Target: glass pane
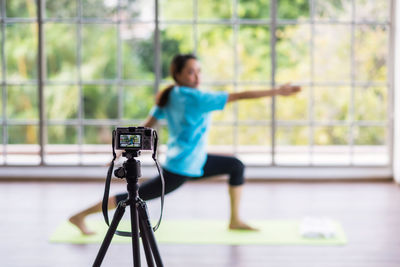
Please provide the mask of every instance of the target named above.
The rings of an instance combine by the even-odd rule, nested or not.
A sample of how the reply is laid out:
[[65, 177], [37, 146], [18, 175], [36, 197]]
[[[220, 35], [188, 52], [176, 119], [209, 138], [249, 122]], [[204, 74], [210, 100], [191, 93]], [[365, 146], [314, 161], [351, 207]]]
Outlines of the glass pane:
[[351, 94], [351, 88], [347, 87], [314, 87], [314, 119], [318, 121], [344, 121], [348, 120], [349, 109]]
[[212, 152], [226, 153], [233, 152], [234, 134], [234, 127], [232, 126], [213, 125], [210, 129], [209, 132], [208, 143], [210, 146], [209, 150], [214, 151]]
[[[81, 154], [80, 155], [81, 161], [79, 162], [83, 165], [98, 166], [105, 166], [110, 163], [110, 162], [112, 158], [112, 154], [111, 145], [86, 145], [89, 146], [89, 152]], [[97, 151], [97, 146], [101, 146], [101, 151]], [[108, 171], [104, 171], [104, 175], [106, 175]]]
[[30, 18], [35, 18], [37, 14], [36, 7], [36, 1], [34, 0], [6, 0], [6, 16], [9, 17]]
[[135, 119], [139, 119], [141, 120], [146, 118], [151, 108], [154, 104], [154, 90], [153, 86], [133, 86], [131, 87], [125, 87], [123, 97], [124, 104], [123, 109], [123, 118], [128, 120]]
[[380, 145], [385, 145], [386, 141], [386, 130], [384, 127], [380, 127], [374, 126], [376, 127], [367, 126], [365, 127], [361, 126], [359, 127], [355, 127], [354, 132], [354, 143], [357, 145], [375, 145], [373, 146]]
[[368, 86], [364, 87], [357, 87], [355, 90], [355, 120], [364, 121], [381, 121], [383, 122], [387, 120], [388, 95], [388, 88], [384, 87], [379, 87]]
[[112, 155], [112, 145], [111, 147], [112, 139], [112, 132], [115, 128], [115, 126], [105, 125], [85, 125], [83, 131], [84, 129], [84, 145], [82, 145], [81, 164], [98, 165], [103, 165], [110, 162]]
[[315, 127], [314, 132], [314, 144], [318, 146], [319, 145], [324, 146], [341, 145], [345, 145], [349, 143], [349, 132], [348, 127], [344, 126], [322, 126], [320, 127]]
[[337, 166], [350, 165], [352, 161], [352, 157], [350, 153], [350, 148], [347, 146], [314, 146], [312, 154], [311, 163], [312, 165], [321, 166]]
[[243, 125], [238, 127], [238, 138], [239, 146], [237, 147], [238, 151], [238, 155], [242, 161], [246, 164], [257, 165], [266, 165], [271, 163], [271, 130], [269, 126]]
[[140, 23], [138, 24], [122, 24], [121, 30], [122, 50], [123, 74], [123, 79], [148, 80], [154, 80], [154, 24], [150, 23]]
[[[266, 122], [271, 120], [271, 98], [261, 98], [248, 101], [240, 101], [237, 103], [238, 107], [238, 117], [239, 121], [247, 121], [251, 122], [256, 121], [262, 121]], [[265, 87], [255, 86], [248, 86], [246, 87], [241, 87], [238, 91], [261, 90], [266, 89]]]
[[47, 80], [67, 81], [69, 82], [77, 80], [77, 55], [76, 26], [68, 24], [45, 24], [45, 45], [47, 76]]
[[[37, 125], [9, 125], [7, 129], [8, 129], [8, 144], [24, 144], [29, 145], [38, 144], [38, 130], [39, 130]], [[14, 151], [17, 152], [26, 151], [27, 153], [36, 151], [37, 150], [28, 149], [32, 147], [28, 146], [27, 149], [21, 147], [19, 151]]]
[[154, 20], [155, 9], [154, 4], [155, 1], [143, 0], [127, 0], [123, 1], [119, 1], [120, 7], [120, 15], [121, 19], [133, 19], [150, 20]]
[[[81, 156], [79, 154], [79, 149], [77, 145], [46, 145], [45, 148], [44, 163], [50, 165], [75, 165], [79, 164]], [[98, 165], [101, 165], [102, 162], [98, 161]]]
[[63, 125], [53, 125], [47, 127], [47, 143], [45, 146], [45, 160], [46, 164], [59, 164], [63, 165], [74, 164], [79, 164], [79, 148], [77, 144], [78, 140], [77, 126]]
[[117, 17], [117, 7], [119, 1], [90, 0], [81, 0], [82, 2], [82, 13], [83, 17], [92, 17], [101, 18], [116, 19]]
[[171, 0], [161, 0], [160, 3], [160, 14], [161, 19], [168, 20], [183, 20], [192, 19], [193, 17], [193, 1]]
[[79, 101], [80, 97], [79, 94], [79, 90], [77, 86], [45, 86], [45, 101], [46, 115], [47, 119], [65, 120], [66, 119], [75, 119], [78, 117]]
[[352, 161], [353, 159], [353, 164], [359, 166], [386, 166], [390, 164], [389, 152], [388, 147], [384, 146], [358, 146], [353, 149]]
[[239, 18], [250, 19], [265, 19], [270, 17], [270, 0], [240, 0], [238, 6], [238, 10], [237, 10]]
[[232, 1], [230, 0], [221, 0], [217, 1], [213, 0], [197, 0], [198, 6], [198, 17], [201, 19], [227, 19], [231, 18], [233, 13], [232, 6]]
[[352, 9], [352, 0], [314, 0], [314, 5], [315, 11], [314, 18], [317, 20], [341, 20], [348, 21], [351, 19]]
[[[47, 127], [47, 144], [76, 144], [78, 140], [77, 135], [77, 130], [76, 126], [64, 125], [52, 125]], [[54, 151], [52, 152], [56, 152], [58, 151]]]
[[37, 88], [34, 86], [29, 86], [20, 85], [16, 86], [7, 86], [7, 119], [33, 119], [37, 120], [39, 115], [38, 108], [38, 97]]
[[390, 160], [389, 157], [389, 149], [385, 142], [386, 138], [386, 129], [383, 127], [357, 127], [354, 129], [355, 137], [355, 142], [356, 144], [353, 149], [353, 164], [358, 165], [388, 165]]
[[276, 138], [277, 146], [285, 147], [286, 146], [305, 146], [309, 144], [309, 128], [306, 126], [278, 126], [276, 132]]
[[159, 143], [165, 145], [167, 144], [169, 133], [168, 135], [168, 130], [166, 126], [162, 126], [157, 129], [157, 133], [159, 137]]
[[112, 131], [116, 128], [113, 126], [103, 125], [97, 126], [87, 125], [89, 126], [84, 126], [84, 144], [106, 144], [110, 146], [111, 149], [112, 137]]
[[313, 53], [314, 61], [314, 77], [315, 81], [332, 82], [345, 81], [349, 81], [351, 77], [351, 70], [350, 72], [351, 63], [350, 50], [351, 52], [350, 37], [350, 26], [340, 25], [316, 25], [315, 30], [314, 49]]
[[276, 155], [275, 160], [277, 164], [288, 165], [304, 165], [310, 163], [310, 156], [309, 137], [310, 132], [309, 127], [305, 126], [279, 126], [276, 130]]
[[92, 80], [97, 79], [101, 80], [108, 79], [114, 79], [117, 75], [117, 29], [115, 25], [83, 25], [83, 37], [82, 44], [83, 48], [82, 55], [82, 79], [87, 80]]
[[182, 54], [193, 53], [194, 51], [193, 26], [189, 25], [165, 25], [164, 29], [161, 33], [161, 47], [162, 55], [161, 53], [162, 65], [162, 76], [164, 79], [169, 76], [169, 71], [170, 63], [173, 57], [177, 54]]
[[25, 24], [10, 24], [6, 26], [5, 50], [7, 73], [7, 80], [19, 81], [24, 80], [37, 79], [37, 26], [34, 24], [23, 23]]
[[355, 8], [356, 18], [358, 20], [365, 21], [369, 21], [373, 20], [378, 21], [389, 21], [390, 17], [390, 0], [382, 0], [378, 1], [374, 0], [355, 0], [356, 10]]
[[84, 118], [89, 119], [110, 119], [118, 117], [118, 97], [117, 88], [113, 86], [101, 85], [86, 85], [83, 87], [84, 107]]
[[325, 127], [316, 127], [314, 130], [314, 144], [312, 152], [312, 163], [316, 165], [347, 165], [351, 162], [349, 142], [349, 131], [348, 127], [344, 126], [327, 126]]
[[301, 92], [291, 96], [278, 96], [276, 99], [276, 116], [278, 120], [286, 120], [290, 121], [301, 120], [308, 120], [309, 91], [309, 87], [303, 87]]
[[[238, 68], [239, 80], [248, 81], [271, 81], [271, 58], [269, 41], [270, 43], [270, 31], [268, 26], [241, 26], [239, 30], [238, 43]], [[234, 65], [227, 65], [224, 67], [233, 69]], [[228, 54], [230, 51], [223, 52]], [[228, 64], [233, 64], [233, 62]]]
[[355, 66], [356, 80], [361, 81], [387, 81], [388, 66], [388, 42], [389, 34], [386, 27], [378, 26], [360, 26], [356, 27], [355, 36]]
[[77, 0], [56, 0], [58, 1], [51, 0], [47, 0], [45, 4], [46, 10], [46, 16], [49, 18], [67, 18], [76, 17], [77, 15]]
[[279, 0], [278, 3], [278, 18], [283, 19], [296, 19], [309, 18], [310, 14], [310, 9], [309, 2], [311, 1], [305, 0], [295, 0], [297, 1], [289, 0]]
[[[269, 126], [260, 126], [248, 125], [238, 126], [238, 132], [239, 144], [241, 147], [241, 149], [249, 148], [251, 151], [257, 152], [265, 152], [267, 146], [270, 150], [271, 142], [271, 130]], [[250, 149], [251, 147], [254, 149]]]
[[39, 155], [40, 147], [38, 144], [39, 129], [37, 125], [11, 125], [7, 127], [8, 134], [8, 144], [6, 150], [7, 150], [6, 163], [12, 165], [38, 165], [40, 162], [40, 157]]
[[220, 81], [233, 80], [234, 70], [233, 41], [232, 28], [227, 26], [211, 26], [199, 25], [198, 52], [199, 58], [202, 64], [202, 79], [205, 81]]
[[279, 26], [276, 32], [277, 42], [276, 50], [277, 52], [277, 64], [276, 81], [284, 83], [290, 81], [294, 82], [297, 81], [302, 81], [306, 82], [310, 81], [310, 60], [311, 56], [310, 45], [310, 25], [289, 25], [287, 26]]

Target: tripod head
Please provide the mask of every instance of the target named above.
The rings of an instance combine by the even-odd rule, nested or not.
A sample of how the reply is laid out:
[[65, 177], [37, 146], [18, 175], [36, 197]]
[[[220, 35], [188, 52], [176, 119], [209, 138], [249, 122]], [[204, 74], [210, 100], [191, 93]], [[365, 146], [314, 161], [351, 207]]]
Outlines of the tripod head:
[[[118, 168], [113, 172], [116, 177], [121, 179], [126, 178], [129, 183], [129, 180], [133, 178], [136, 182], [139, 177], [141, 177], [141, 173], [140, 166], [141, 168], [140, 161], [136, 160], [135, 157], [137, 157], [141, 154], [139, 150], [137, 151], [127, 151], [123, 152], [122, 156], [126, 157], [127, 159], [123, 164], [123, 166]], [[131, 175], [128, 175], [128, 171], [129, 173]]]
[[140, 150], [137, 150], [133, 151], [126, 151], [122, 153], [122, 156], [128, 158], [126, 159], [131, 159], [135, 157], [139, 157], [141, 155], [141, 151]]

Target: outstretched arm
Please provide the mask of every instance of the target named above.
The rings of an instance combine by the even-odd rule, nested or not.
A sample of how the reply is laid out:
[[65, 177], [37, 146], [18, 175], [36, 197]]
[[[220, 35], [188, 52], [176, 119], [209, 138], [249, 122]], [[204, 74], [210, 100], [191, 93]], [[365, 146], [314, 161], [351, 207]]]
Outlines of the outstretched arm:
[[301, 87], [299, 86], [293, 86], [289, 84], [285, 84], [276, 89], [266, 90], [244, 91], [242, 92], [230, 93], [228, 97], [228, 102], [230, 102], [247, 99], [252, 99], [264, 97], [269, 97], [277, 95], [288, 96], [294, 94], [295, 94], [301, 91]]

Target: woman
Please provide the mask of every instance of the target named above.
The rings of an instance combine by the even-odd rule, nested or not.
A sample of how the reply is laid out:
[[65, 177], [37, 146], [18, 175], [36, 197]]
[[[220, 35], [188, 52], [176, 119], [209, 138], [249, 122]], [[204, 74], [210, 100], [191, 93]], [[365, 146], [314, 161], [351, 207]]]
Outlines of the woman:
[[[279, 95], [286, 96], [294, 94], [300, 91], [300, 87], [287, 84], [276, 89], [259, 91], [247, 91], [234, 93], [220, 92], [205, 92], [198, 89], [200, 84], [200, 65], [195, 56], [191, 54], [175, 56], [170, 67], [170, 71], [175, 83], [158, 94], [156, 98], [156, 105], [151, 111], [143, 126], [152, 127], [161, 119], [166, 119], [168, 125], [169, 135], [165, 162], [163, 166], [163, 173], [165, 181], [165, 192], [168, 193], [176, 189], [189, 179], [199, 179], [211, 176], [225, 174], [229, 174], [230, 217], [229, 228], [234, 229], [256, 230], [240, 219], [239, 214], [239, 204], [244, 182], [244, 164], [235, 157], [207, 154], [206, 149], [206, 139], [209, 126], [209, 116], [212, 111], [224, 109], [226, 104], [234, 101]], [[139, 190], [139, 195], [144, 201], [161, 196], [161, 183], [158, 176], [141, 184]], [[101, 211], [101, 202], [70, 217], [70, 222], [76, 225], [83, 234], [93, 234], [86, 226], [84, 219], [87, 215]], [[126, 199], [127, 193], [112, 196], [108, 202], [110, 208], [115, 208], [119, 201]]]

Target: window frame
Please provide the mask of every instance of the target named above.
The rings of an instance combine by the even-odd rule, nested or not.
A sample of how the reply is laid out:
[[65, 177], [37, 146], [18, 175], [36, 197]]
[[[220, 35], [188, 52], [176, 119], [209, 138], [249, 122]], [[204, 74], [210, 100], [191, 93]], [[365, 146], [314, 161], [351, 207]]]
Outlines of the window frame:
[[[277, 42], [275, 31], [280, 26], [305, 24], [310, 27], [310, 81], [300, 85], [310, 87], [309, 94], [308, 119], [304, 121], [295, 121], [291, 122], [278, 120], [276, 112], [276, 98], [272, 97], [270, 106], [271, 118], [270, 123], [260, 122], [253, 122], [253, 126], [269, 126], [271, 135], [271, 163], [264, 166], [283, 166], [276, 161], [277, 151], [276, 131], [279, 126], [302, 126], [309, 127], [309, 164], [301, 165], [306, 167], [323, 166], [312, 162], [314, 155], [314, 127], [343, 125], [349, 128], [349, 164], [338, 164], [333, 166], [340, 167], [359, 166], [352, 161], [354, 150], [354, 128], [361, 126], [370, 126], [385, 127], [388, 136], [386, 146], [388, 150], [388, 160], [387, 164], [377, 166], [392, 167], [393, 163], [393, 120], [391, 116], [394, 108], [393, 100], [394, 66], [392, 58], [388, 56], [387, 67], [389, 74], [386, 82], [367, 82], [371, 84], [388, 88], [388, 103], [387, 112], [388, 116], [384, 122], [358, 122], [354, 120], [354, 101], [355, 87], [365, 85], [355, 80], [355, 33], [357, 25], [380, 25], [386, 27], [388, 31], [388, 55], [394, 52], [394, 35], [393, 31], [394, 11], [392, 11], [388, 21], [378, 22], [374, 21], [356, 22], [356, 0], [351, 0], [352, 12], [350, 21], [331, 20], [327, 21], [319, 21], [315, 19], [315, 0], [310, 0], [310, 20], [287, 20], [278, 18], [278, 0], [270, 0], [270, 10], [269, 19], [243, 19], [238, 17], [238, 10], [239, 0], [231, 0], [233, 14], [231, 19], [200, 19], [198, 10], [199, 0], [193, 0], [193, 19], [185, 20], [169, 20], [160, 18], [160, 0], [154, 0], [154, 19], [150, 20], [135, 19], [127, 21], [118, 16], [117, 20], [113, 20], [90, 18], [82, 18], [82, 0], [77, 0], [77, 17], [65, 19], [57, 18], [48, 18], [44, 17], [45, 0], [37, 0], [37, 18], [6, 18], [6, 1], [1, 1], [1, 23], [2, 85], [2, 118], [3, 166], [7, 166], [8, 125], [37, 125], [39, 129], [39, 166], [57, 166], [46, 162], [46, 127], [53, 125], [73, 125], [77, 127], [78, 137], [78, 154], [80, 158], [84, 153], [84, 127], [88, 125], [106, 125], [137, 124], [141, 122], [135, 119], [126, 120], [122, 119], [122, 93], [124, 86], [134, 86], [143, 85], [154, 86], [154, 94], [161, 85], [168, 82], [161, 77], [161, 53], [160, 26], [165, 24], [178, 25], [191, 25], [193, 29], [194, 52], [198, 52], [198, 25], [226, 25], [233, 29], [233, 80], [223, 81], [233, 86], [233, 91], [238, 91], [242, 85], [257, 85], [274, 87], [278, 85], [276, 80], [277, 60], [277, 54], [276, 50]], [[350, 112], [350, 120], [346, 122], [319, 123], [313, 117], [315, 105], [314, 100], [314, 88], [320, 86], [335, 86], [335, 83], [319, 83], [314, 81], [314, 75], [315, 65], [314, 54], [315, 26], [322, 25], [348, 25], [351, 29], [351, 75], [350, 82], [345, 84], [351, 88]], [[44, 32], [44, 24], [59, 22], [70, 23], [77, 26], [77, 83], [80, 98], [77, 119], [62, 121], [47, 119], [45, 115], [45, 101], [44, 96], [45, 86], [54, 85], [66, 85], [62, 82], [53, 82], [46, 79]], [[81, 76], [82, 54], [82, 26], [91, 23], [104, 23], [116, 25], [118, 34], [117, 41], [117, 59], [118, 63], [117, 78], [113, 80], [84, 81]], [[122, 22], [141, 23], [154, 23], [154, 33], [155, 77], [154, 81], [122, 80], [122, 59], [120, 28]], [[5, 29], [7, 25], [17, 23], [38, 23], [38, 79], [29, 81], [16, 83], [7, 80], [5, 50]], [[270, 27], [271, 76], [269, 81], [261, 82], [243, 82], [238, 79], [238, 64], [239, 60], [237, 50], [239, 31], [241, 25], [251, 25], [266, 26]], [[85, 119], [83, 112], [83, 94], [82, 89], [85, 84], [100, 85], [114, 84], [118, 89], [118, 119], [96, 120]], [[15, 121], [7, 118], [6, 108], [7, 88], [11, 85], [38, 85], [39, 115], [38, 120]], [[239, 156], [239, 145], [238, 128], [244, 125], [238, 119], [238, 103], [233, 103], [234, 121], [230, 125], [233, 129], [233, 152]], [[205, 83], [206, 86], [219, 86], [221, 81]], [[80, 159], [77, 165], [88, 166], [97, 164], [86, 164]], [[389, 0], [390, 6], [394, 7], [394, 0]], [[226, 125], [214, 122], [213, 125]]]

